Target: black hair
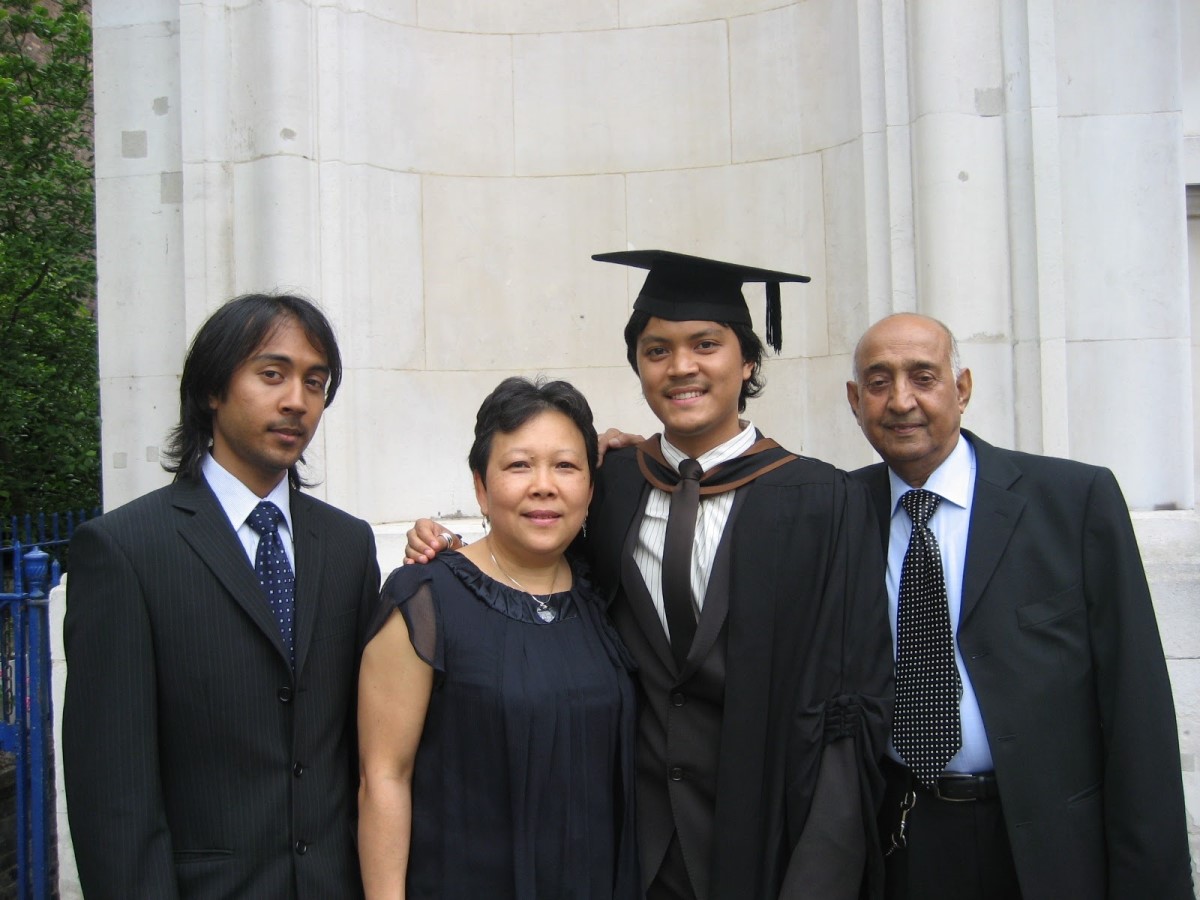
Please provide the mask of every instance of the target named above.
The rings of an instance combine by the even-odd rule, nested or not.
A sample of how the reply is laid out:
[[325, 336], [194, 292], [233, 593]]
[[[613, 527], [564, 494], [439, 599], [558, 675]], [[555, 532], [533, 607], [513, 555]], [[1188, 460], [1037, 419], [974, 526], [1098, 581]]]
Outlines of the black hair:
[[[333, 329], [325, 316], [310, 299], [290, 294], [248, 294], [230, 300], [209, 317], [194, 337], [185, 360], [180, 385], [180, 420], [168, 436], [163, 467], [178, 478], [202, 478], [202, 462], [213, 440], [211, 398], [225, 399], [234, 372], [286, 320], [294, 321], [301, 327], [312, 346], [325, 356], [329, 371], [324, 404], [326, 408], [333, 402], [342, 377], [342, 362]], [[293, 465], [287, 473], [293, 489], [308, 485]]]
[[[742, 323], [716, 322], [732, 330], [738, 340], [743, 361], [752, 365], [751, 377], [742, 383], [738, 403], [738, 413], [745, 412], [747, 400], [759, 396], [766, 386], [766, 380], [762, 372], [762, 364], [765, 348], [763, 343], [751, 326]], [[642, 311], [633, 311], [623, 333], [627, 349], [627, 359], [634, 372], [638, 374], [638, 340], [652, 317], [649, 313]]]
[[585, 446], [590, 480], [594, 480], [598, 456], [598, 441], [589, 404], [581, 392], [568, 382], [560, 380], [547, 381], [540, 375], [536, 380], [515, 376], [503, 380], [483, 402], [477, 413], [474, 440], [468, 456], [468, 462], [472, 471], [485, 481], [494, 436], [498, 433], [508, 434], [517, 430], [538, 414], [547, 411], [556, 411], [565, 415], [580, 432]]

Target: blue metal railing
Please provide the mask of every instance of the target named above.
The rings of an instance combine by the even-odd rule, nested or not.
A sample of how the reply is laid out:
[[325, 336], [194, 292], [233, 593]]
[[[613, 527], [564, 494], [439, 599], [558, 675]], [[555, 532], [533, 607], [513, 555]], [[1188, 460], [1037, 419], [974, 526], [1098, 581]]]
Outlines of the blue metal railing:
[[2, 664], [4, 706], [0, 729], [0, 749], [16, 754], [15, 788], [17, 821], [16, 828], [18, 897], [22, 900], [43, 900], [50, 895], [49, 823], [51, 811], [49, 792], [52, 717], [49, 627], [49, 589], [59, 581], [59, 569], [47, 553], [36, 546], [24, 553], [19, 541], [13, 541], [13, 591], [0, 594], [0, 618], [7, 646], [11, 638], [11, 656], [6, 652]]
[[[83, 509], [52, 513], [40, 512], [35, 514], [13, 515], [0, 517], [0, 566], [4, 570], [6, 583], [12, 570], [11, 545], [18, 541], [25, 547], [37, 545], [64, 563], [64, 570], [69, 566], [65, 564], [67, 547], [77, 525], [100, 515], [102, 511], [98, 507], [89, 511]], [[4, 590], [5, 584], [0, 584], [0, 590]]]

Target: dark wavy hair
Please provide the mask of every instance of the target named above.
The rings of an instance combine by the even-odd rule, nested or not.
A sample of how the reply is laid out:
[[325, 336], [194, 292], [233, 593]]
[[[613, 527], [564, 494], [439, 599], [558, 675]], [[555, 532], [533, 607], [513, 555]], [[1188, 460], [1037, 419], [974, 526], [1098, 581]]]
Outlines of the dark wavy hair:
[[[180, 386], [180, 415], [178, 424], [170, 432], [164, 454], [163, 468], [178, 478], [202, 478], [202, 462], [213, 440], [211, 398], [225, 399], [233, 373], [286, 320], [294, 321], [302, 328], [308, 340], [326, 359], [329, 368], [324, 407], [328, 408], [336, 395], [342, 376], [342, 364], [336, 339], [328, 319], [310, 299], [291, 294], [248, 294], [230, 300], [212, 314], [195, 335], [185, 359]], [[308, 485], [293, 465], [287, 473], [293, 489]]]
[[[752, 364], [751, 377], [742, 383], [739, 395], [738, 412], [745, 412], [748, 399], [756, 397], [765, 389], [766, 380], [761, 371], [763, 356], [765, 351], [764, 344], [750, 326], [741, 323], [717, 322], [733, 331], [738, 340], [744, 362]], [[627, 359], [634, 372], [639, 374], [637, 362], [637, 342], [652, 316], [644, 311], [633, 311], [623, 333], [627, 349]]]
[[517, 430], [536, 415], [549, 410], [563, 413], [580, 432], [585, 446], [590, 480], [594, 480], [598, 455], [598, 441], [589, 404], [581, 392], [568, 382], [560, 380], [547, 381], [540, 376], [535, 380], [514, 376], [503, 380], [483, 402], [477, 413], [474, 439], [467, 460], [472, 471], [484, 482], [494, 436], [498, 433], [508, 434]]

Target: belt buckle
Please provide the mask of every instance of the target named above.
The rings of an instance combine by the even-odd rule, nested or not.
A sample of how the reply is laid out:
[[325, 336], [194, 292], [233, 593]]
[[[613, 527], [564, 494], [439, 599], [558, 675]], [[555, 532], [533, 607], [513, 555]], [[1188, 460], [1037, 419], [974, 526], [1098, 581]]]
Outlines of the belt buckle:
[[964, 803], [975, 802], [980, 798], [976, 797], [950, 797], [946, 796], [941, 793], [941, 780], [946, 779], [950, 781], [967, 782], [976, 780], [977, 776], [972, 774], [960, 773], [942, 773], [935, 777], [933, 787], [933, 793], [937, 798], [946, 802], [959, 803]]

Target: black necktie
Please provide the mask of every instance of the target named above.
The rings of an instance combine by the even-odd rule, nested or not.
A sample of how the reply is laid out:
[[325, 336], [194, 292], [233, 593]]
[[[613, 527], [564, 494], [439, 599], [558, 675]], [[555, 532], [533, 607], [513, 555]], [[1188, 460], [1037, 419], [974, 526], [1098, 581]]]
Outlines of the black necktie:
[[929, 788], [962, 744], [959, 714], [961, 683], [955, 661], [944, 579], [938, 542], [927, 524], [942, 499], [927, 490], [910, 490], [899, 500], [913, 522], [910, 542], [903, 561], [899, 589], [897, 633], [898, 652], [895, 691], [894, 744], [919, 782]]
[[282, 511], [273, 503], [261, 501], [247, 518], [247, 524], [260, 535], [255, 561], [255, 571], [266, 595], [269, 605], [277, 620], [284, 645], [294, 668], [294, 575], [278, 532], [278, 524], [283, 518]]
[[703, 469], [695, 459], [684, 459], [679, 466], [680, 482], [672, 493], [665, 538], [662, 571], [662, 592], [673, 653], [678, 667], [682, 670], [696, 630], [696, 615], [692, 597], [691, 580], [691, 560], [699, 502], [699, 482]]

